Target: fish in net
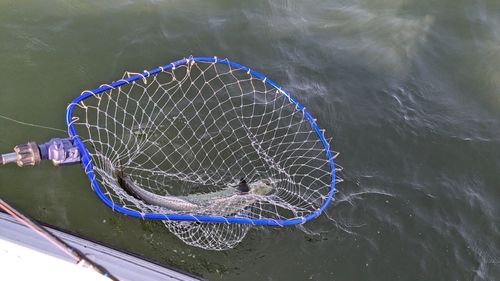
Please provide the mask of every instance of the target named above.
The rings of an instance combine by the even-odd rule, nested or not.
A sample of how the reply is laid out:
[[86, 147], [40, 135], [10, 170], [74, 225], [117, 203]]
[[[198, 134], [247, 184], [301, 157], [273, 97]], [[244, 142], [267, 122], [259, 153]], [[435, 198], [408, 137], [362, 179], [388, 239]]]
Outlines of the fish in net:
[[332, 200], [337, 179], [334, 159], [337, 153], [331, 151], [328, 142], [312, 117], [295, 99], [273, 82], [256, 72], [233, 62], [216, 58], [190, 58], [138, 74], [127, 73], [122, 79], [91, 91], [84, 91], [68, 108], [66, 117], [70, 136], [82, 155], [81, 162], [98, 197], [113, 210], [132, 217], [161, 220], [169, 230], [187, 244], [211, 250], [223, 250], [235, 247], [253, 225], [282, 226], [302, 224], [320, 215]]

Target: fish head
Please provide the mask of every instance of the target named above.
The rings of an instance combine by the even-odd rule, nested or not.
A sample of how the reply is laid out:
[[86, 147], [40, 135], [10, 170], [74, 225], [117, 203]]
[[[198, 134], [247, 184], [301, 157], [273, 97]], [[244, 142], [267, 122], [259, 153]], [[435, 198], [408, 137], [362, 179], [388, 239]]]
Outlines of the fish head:
[[250, 184], [250, 188], [249, 192], [250, 194], [261, 195], [267, 195], [271, 193], [275, 190], [276, 186], [277, 180], [269, 178], [267, 179], [261, 179], [257, 181]]

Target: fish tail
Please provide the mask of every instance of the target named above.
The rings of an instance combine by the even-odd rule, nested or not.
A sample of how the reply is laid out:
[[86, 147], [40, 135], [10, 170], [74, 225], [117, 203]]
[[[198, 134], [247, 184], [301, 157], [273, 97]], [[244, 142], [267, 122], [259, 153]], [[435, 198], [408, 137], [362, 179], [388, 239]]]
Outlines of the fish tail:
[[117, 181], [120, 187], [124, 190], [130, 195], [137, 199], [144, 201], [129, 185], [129, 184], [125, 178], [124, 172], [121, 163], [120, 163], [119, 167], [115, 167], [108, 158], [104, 156], [102, 152], [94, 146], [93, 147], [95, 150], [97, 155], [101, 158], [104, 163], [104, 168], [106, 173], [109, 173], [113, 175], [113, 176]]

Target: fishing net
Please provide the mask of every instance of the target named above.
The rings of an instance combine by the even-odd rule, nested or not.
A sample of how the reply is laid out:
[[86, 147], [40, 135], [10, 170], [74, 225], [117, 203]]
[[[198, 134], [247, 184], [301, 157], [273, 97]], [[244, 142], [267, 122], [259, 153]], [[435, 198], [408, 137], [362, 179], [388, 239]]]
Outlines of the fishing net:
[[[83, 154], [82, 163], [92, 183], [92, 187], [102, 201], [114, 210], [133, 217], [162, 220], [168, 229], [187, 244], [213, 250], [222, 250], [231, 248], [241, 241], [253, 225], [282, 226], [300, 224], [318, 216], [332, 199], [336, 179], [333, 158], [337, 155], [331, 152], [323, 132], [316, 125], [316, 121], [289, 94], [261, 75], [241, 65], [215, 58], [189, 58], [140, 74], [126, 73], [123, 79], [92, 91], [86, 91], [69, 106], [67, 117], [70, 134]], [[117, 177], [117, 170], [121, 171], [133, 186], [168, 199], [178, 198], [180, 202], [191, 204], [186, 209], [150, 203], [124, 189]], [[273, 187], [264, 193], [238, 192], [242, 178], [250, 188], [263, 181]]]

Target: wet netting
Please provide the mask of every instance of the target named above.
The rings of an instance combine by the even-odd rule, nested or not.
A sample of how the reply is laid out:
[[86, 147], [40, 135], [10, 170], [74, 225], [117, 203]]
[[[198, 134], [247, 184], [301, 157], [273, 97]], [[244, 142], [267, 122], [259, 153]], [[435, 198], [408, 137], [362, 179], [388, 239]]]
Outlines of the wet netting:
[[190, 58], [138, 74], [128, 73], [120, 80], [91, 91], [86, 91], [69, 105], [66, 117], [70, 134], [82, 155], [82, 163], [96, 193], [103, 202], [115, 211], [137, 218], [162, 220], [168, 229], [187, 244], [211, 250], [231, 249], [243, 239], [250, 227], [255, 225], [282, 226], [302, 224], [320, 215], [332, 199], [336, 180], [334, 159], [337, 153], [331, 152], [323, 131], [317, 127], [316, 122], [302, 106], [284, 90], [257, 72], [232, 62], [215, 58]]

